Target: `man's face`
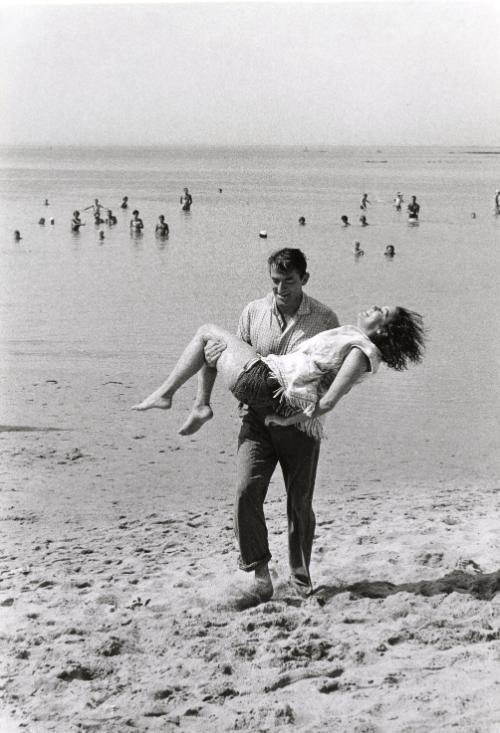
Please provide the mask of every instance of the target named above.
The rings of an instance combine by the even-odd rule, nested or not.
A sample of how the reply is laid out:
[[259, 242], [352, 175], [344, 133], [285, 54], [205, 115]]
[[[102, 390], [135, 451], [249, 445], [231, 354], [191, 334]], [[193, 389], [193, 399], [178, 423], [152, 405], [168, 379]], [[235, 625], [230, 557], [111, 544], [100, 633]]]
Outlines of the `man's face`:
[[296, 269], [285, 272], [279, 272], [276, 268], [272, 267], [270, 271], [270, 275], [272, 282], [272, 288], [278, 307], [287, 308], [298, 307], [302, 298], [303, 286], [307, 281], [307, 274], [302, 277]]

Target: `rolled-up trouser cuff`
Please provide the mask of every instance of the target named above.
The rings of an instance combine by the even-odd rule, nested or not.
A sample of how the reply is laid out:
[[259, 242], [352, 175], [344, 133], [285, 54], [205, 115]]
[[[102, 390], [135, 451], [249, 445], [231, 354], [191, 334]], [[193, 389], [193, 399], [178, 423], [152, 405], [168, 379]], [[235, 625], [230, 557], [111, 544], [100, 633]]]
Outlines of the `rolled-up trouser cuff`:
[[254, 570], [261, 565], [267, 563], [271, 560], [272, 556], [269, 551], [266, 556], [262, 559], [253, 562], [248, 564], [242, 562], [241, 557], [239, 560], [239, 568], [246, 572], [250, 572]]

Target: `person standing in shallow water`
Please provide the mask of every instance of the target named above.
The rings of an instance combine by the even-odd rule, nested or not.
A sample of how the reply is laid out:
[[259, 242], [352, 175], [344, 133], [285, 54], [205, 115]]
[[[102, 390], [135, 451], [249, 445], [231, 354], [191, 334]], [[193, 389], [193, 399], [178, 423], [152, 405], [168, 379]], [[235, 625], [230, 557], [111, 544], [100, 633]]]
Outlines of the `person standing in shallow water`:
[[141, 232], [144, 227], [143, 220], [140, 218], [138, 210], [133, 210], [133, 217], [130, 222], [130, 228], [131, 232], [135, 232], [137, 233]]
[[101, 204], [97, 198], [93, 201], [95, 202], [82, 210], [85, 211], [92, 209], [95, 224], [97, 225], [104, 222], [101, 216], [101, 210], [105, 207]]
[[165, 220], [165, 216], [161, 214], [155, 228], [155, 232], [157, 236], [165, 237], [169, 237], [169, 228], [168, 224]]
[[398, 191], [394, 199], [394, 203], [396, 211], [401, 211], [403, 200], [403, 195], [399, 192]]
[[410, 202], [407, 207], [408, 217], [410, 223], [414, 223], [418, 221], [419, 216], [420, 206], [417, 201], [416, 196], [412, 196]]
[[74, 232], [78, 232], [80, 228], [80, 227], [86, 225], [81, 220], [79, 211], [75, 210], [73, 213], [73, 217], [71, 223], [71, 230]]
[[183, 192], [183, 193], [180, 198], [180, 202], [182, 206], [182, 210], [185, 211], [190, 211], [193, 199], [187, 187], [184, 187]]

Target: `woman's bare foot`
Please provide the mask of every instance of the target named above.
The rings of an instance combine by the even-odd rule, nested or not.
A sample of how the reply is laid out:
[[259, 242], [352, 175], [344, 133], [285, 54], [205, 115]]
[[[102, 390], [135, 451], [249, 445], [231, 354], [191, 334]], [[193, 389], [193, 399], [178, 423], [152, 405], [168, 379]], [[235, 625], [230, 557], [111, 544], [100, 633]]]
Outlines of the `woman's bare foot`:
[[178, 432], [181, 435], [190, 435], [196, 432], [208, 421], [213, 418], [213, 412], [209, 405], [204, 405], [198, 406], [194, 405], [187, 419]]
[[131, 409], [139, 411], [143, 411], [154, 408], [163, 409], [170, 409], [172, 404], [172, 398], [169, 396], [161, 396], [152, 394], [140, 403], [133, 405]]

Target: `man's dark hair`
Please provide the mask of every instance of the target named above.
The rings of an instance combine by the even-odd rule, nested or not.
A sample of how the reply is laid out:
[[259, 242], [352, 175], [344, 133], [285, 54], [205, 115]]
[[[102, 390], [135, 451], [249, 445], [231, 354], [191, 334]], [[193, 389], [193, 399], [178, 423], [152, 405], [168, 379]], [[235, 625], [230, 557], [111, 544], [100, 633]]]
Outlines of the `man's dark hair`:
[[268, 260], [269, 269], [274, 268], [281, 273], [288, 273], [292, 270], [296, 270], [299, 274], [301, 278], [307, 273], [307, 264], [306, 257], [300, 249], [288, 248], [284, 248], [271, 254]]
[[400, 371], [408, 368], [409, 362], [418, 363], [422, 361], [425, 344], [425, 331], [422, 316], [415, 312], [397, 306], [393, 319], [386, 323], [381, 334], [374, 334], [371, 338], [382, 354], [382, 360], [391, 368]]

